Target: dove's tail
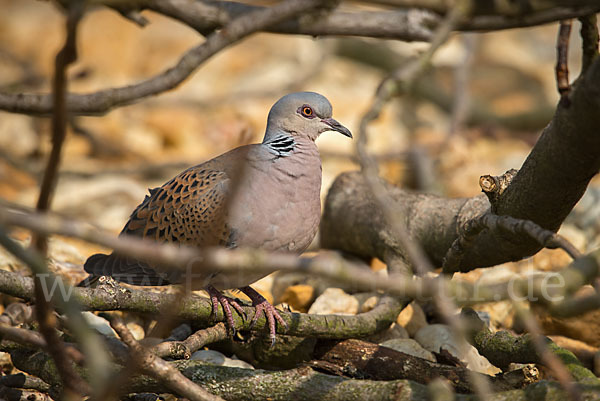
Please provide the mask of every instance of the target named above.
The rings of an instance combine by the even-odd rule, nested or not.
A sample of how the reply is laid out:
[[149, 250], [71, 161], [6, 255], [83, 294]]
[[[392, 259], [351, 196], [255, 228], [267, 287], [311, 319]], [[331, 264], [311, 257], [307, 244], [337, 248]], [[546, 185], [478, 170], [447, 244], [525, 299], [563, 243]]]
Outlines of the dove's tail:
[[128, 284], [146, 286], [159, 286], [172, 284], [172, 281], [164, 274], [157, 272], [145, 263], [129, 257], [120, 256], [113, 253], [109, 255], [103, 254], [95, 254], [89, 257], [84, 265], [84, 270], [91, 275], [81, 282], [78, 286], [88, 286], [96, 282], [100, 276], [110, 276], [119, 282], [123, 282]]

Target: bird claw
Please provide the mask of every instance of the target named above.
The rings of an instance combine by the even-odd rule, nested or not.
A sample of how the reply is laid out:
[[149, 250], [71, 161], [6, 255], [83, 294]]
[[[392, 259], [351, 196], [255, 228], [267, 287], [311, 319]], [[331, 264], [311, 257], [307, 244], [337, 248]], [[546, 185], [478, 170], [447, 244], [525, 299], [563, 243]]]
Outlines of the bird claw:
[[235, 299], [226, 296], [212, 286], [207, 287], [207, 291], [210, 297], [212, 306], [212, 311], [211, 315], [213, 319], [216, 319], [219, 303], [223, 308], [225, 317], [228, 328], [231, 332], [232, 336], [236, 334], [236, 330], [235, 323], [233, 319], [233, 314], [231, 308], [232, 307], [245, 319], [247, 316], [243, 309]]
[[288, 329], [288, 325], [283, 319], [273, 305], [272, 305], [261, 295], [249, 286], [242, 288], [241, 289], [252, 301], [255, 309], [255, 313], [250, 324], [250, 330], [254, 327], [261, 313], [264, 313], [268, 323], [269, 329], [269, 337], [271, 341], [271, 346], [275, 345], [276, 337], [276, 321], [286, 330]]

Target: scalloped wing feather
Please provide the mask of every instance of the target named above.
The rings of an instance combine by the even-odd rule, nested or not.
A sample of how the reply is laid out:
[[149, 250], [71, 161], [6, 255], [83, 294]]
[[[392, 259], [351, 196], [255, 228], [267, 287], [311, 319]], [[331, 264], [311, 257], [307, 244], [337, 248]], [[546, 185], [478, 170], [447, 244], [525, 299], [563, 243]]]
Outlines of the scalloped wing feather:
[[[132, 235], [157, 241], [192, 245], [201, 247], [218, 245], [227, 246], [231, 236], [229, 227], [227, 227], [227, 197], [230, 185], [230, 180], [226, 173], [215, 168], [210, 168], [206, 163], [186, 170], [160, 187], [151, 189], [141, 204], [136, 207], [120, 235]], [[97, 254], [89, 258], [83, 268], [92, 275], [110, 275], [121, 281], [138, 285], [164, 285], [180, 281], [176, 275], [168, 275], [155, 271], [148, 263], [114, 254], [109, 255]]]

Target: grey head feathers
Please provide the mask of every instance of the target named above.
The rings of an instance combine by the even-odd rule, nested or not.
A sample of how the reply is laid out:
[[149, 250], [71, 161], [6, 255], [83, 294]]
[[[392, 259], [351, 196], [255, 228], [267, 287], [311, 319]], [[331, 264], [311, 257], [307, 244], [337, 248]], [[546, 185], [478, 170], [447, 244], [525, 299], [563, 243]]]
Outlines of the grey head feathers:
[[332, 118], [332, 105], [324, 96], [314, 92], [298, 92], [284, 96], [273, 105], [268, 115], [267, 126], [263, 143], [273, 153], [280, 155], [289, 154], [293, 149], [297, 138], [307, 138], [313, 141], [322, 133], [326, 131], [337, 131], [348, 137], [352, 137], [350, 131]]

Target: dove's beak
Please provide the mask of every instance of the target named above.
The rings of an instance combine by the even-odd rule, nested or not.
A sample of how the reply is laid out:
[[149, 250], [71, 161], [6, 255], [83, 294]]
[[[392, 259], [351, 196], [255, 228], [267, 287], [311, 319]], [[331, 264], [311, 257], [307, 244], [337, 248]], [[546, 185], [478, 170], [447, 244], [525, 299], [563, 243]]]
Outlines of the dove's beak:
[[332, 118], [328, 118], [320, 120], [324, 123], [333, 131], [336, 131], [350, 138], [354, 138], [353, 137], [351, 133], [350, 130], [345, 127], [336, 120]]

